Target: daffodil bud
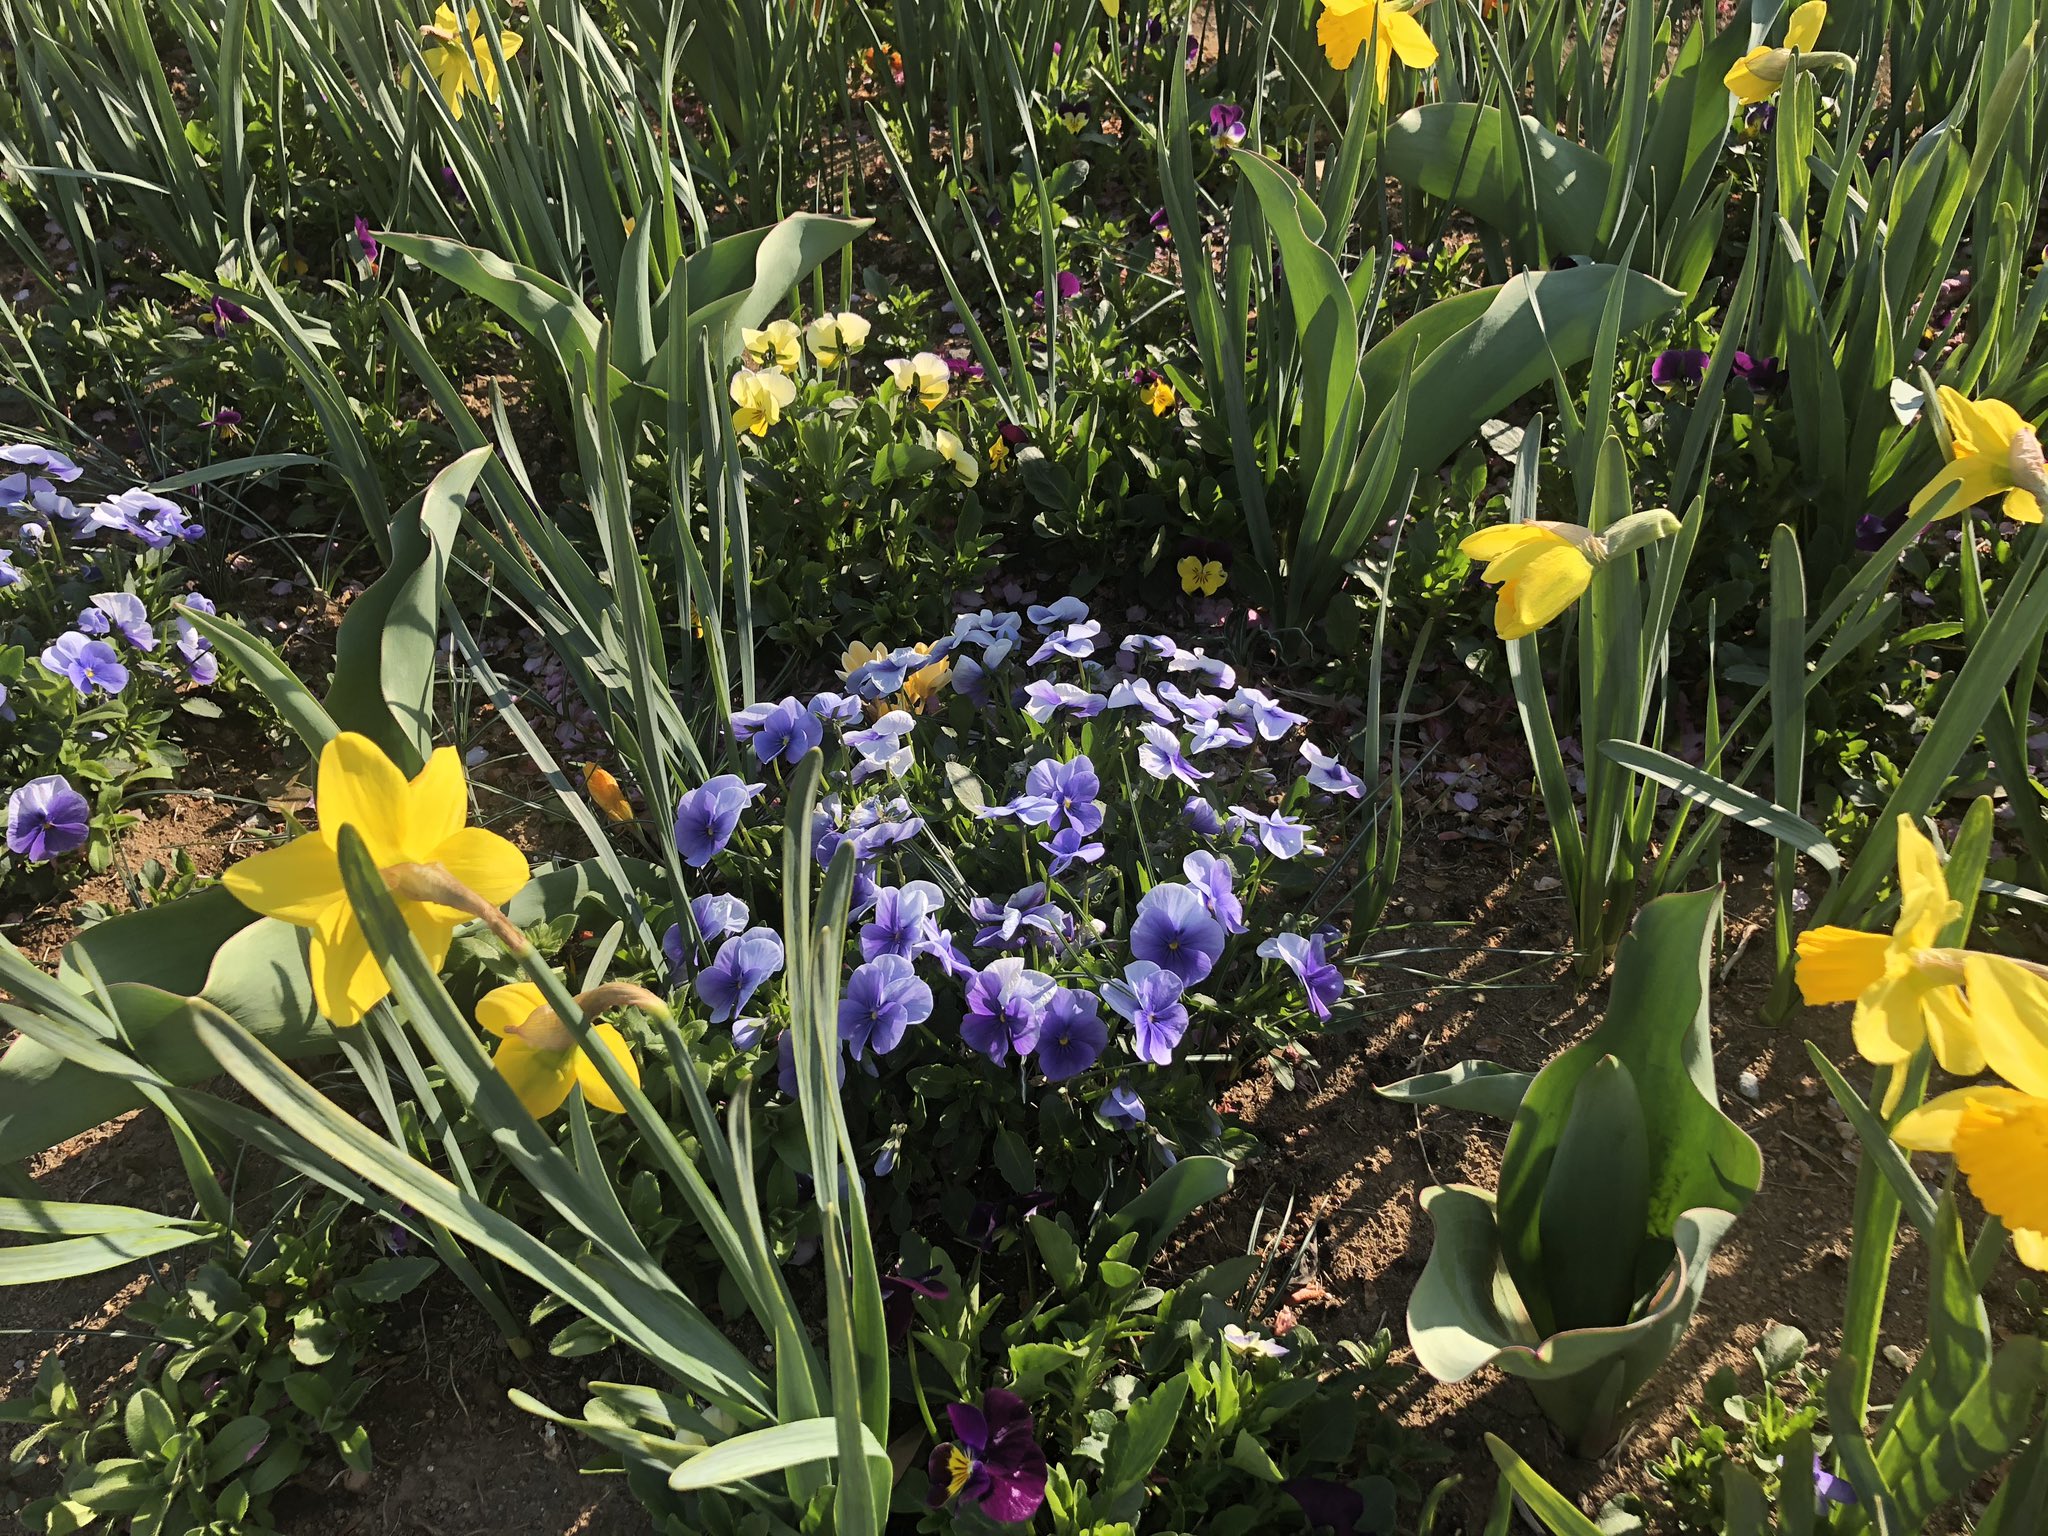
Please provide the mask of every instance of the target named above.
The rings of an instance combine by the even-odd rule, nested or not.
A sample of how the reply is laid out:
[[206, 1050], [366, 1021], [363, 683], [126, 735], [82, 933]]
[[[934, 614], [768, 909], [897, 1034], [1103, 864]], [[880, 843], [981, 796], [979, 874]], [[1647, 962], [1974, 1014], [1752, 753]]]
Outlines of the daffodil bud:
[[1679, 531], [1681, 521], [1666, 509], [1658, 508], [1634, 514], [1620, 519], [1598, 536], [1599, 551], [1592, 553], [1596, 564], [1619, 557], [1662, 540]]

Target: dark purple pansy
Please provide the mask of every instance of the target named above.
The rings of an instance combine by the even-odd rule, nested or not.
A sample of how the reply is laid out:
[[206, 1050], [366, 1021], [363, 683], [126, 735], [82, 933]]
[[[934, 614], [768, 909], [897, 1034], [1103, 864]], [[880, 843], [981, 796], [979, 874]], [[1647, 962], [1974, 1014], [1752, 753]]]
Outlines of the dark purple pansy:
[[1211, 106], [1208, 113], [1212, 142], [1218, 149], [1233, 148], [1242, 143], [1247, 136], [1244, 109], [1236, 104], [1219, 102]]
[[90, 806], [62, 775], [46, 775], [19, 786], [9, 798], [6, 810], [6, 845], [11, 852], [31, 862], [43, 862], [82, 848], [90, 837]]
[[935, 1283], [940, 1271], [934, 1267], [918, 1277], [899, 1272], [881, 1277], [882, 1306], [886, 1332], [892, 1345], [904, 1342], [915, 1316], [915, 1303], [919, 1298], [943, 1302], [951, 1297], [947, 1286]]
[[1018, 447], [1029, 440], [1029, 432], [1023, 427], [1006, 419], [997, 424], [997, 433], [1002, 442], [1012, 448]]
[[1668, 388], [1678, 384], [1698, 384], [1703, 378], [1711, 355], [1697, 348], [1667, 349], [1652, 362], [1651, 381], [1660, 388]]
[[1881, 549], [1904, 522], [1909, 510], [1901, 506], [1888, 514], [1864, 513], [1859, 517], [1855, 535], [1855, 545], [1860, 552], [1873, 553]]
[[357, 256], [374, 272], [382, 252], [380, 244], [375, 238], [366, 219], [358, 214], [354, 219], [352, 242]]
[[1784, 371], [1779, 359], [1775, 357], [1758, 357], [1737, 349], [1732, 366], [1733, 375], [1744, 380], [1754, 391], [1763, 392], [1775, 390], [1784, 383]]
[[1298, 1475], [1283, 1482], [1282, 1487], [1299, 1505], [1311, 1531], [1332, 1529], [1346, 1536], [1355, 1531], [1365, 1512], [1365, 1499], [1355, 1489], [1329, 1479]]
[[927, 1502], [935, 1507], [955, 1500], [978, 1507], [981, 1513], [997, 1523], [1014, 1524], [1030, 1520], [1043, 1504], [1047, 1477], [1047, 1461], [1035, 1438], [1031, 1413], [1020, 1397], [997, 1388], [986, 1393], [980, 1409], [968, 1404], [949, 1404], [947, 1411], [954, 1439], [935, 1448], [927, 1465], [931, 1486]]
[[214, 333], [218, 336], [224, 336], [231, 325], [245, 323], [250, 319], [248, 312], [240, 305], [224, 297], [216, 296], [211, 305]]

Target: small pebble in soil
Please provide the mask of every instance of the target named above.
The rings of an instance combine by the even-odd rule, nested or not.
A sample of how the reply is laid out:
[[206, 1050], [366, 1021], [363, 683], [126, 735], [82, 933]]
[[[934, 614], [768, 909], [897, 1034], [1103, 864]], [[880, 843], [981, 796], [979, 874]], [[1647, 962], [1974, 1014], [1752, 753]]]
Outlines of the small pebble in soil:
[[1737, 1087], [1742, 1097], [1751, 1101], [1758, 1101], [1761, 1096], [1761, 1081], [1754, 1071], [1745, 1070], [1738, 1076]]

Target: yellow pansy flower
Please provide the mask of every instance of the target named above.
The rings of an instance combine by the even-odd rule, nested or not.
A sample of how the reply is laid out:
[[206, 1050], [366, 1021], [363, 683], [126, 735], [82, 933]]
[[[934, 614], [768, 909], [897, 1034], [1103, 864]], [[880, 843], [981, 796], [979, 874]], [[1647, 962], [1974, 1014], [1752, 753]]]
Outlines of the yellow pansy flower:
[[632, 806], [615, 776], [595, 762], [586, 762], [583, 766], [586, 788], [592, 799], [613, 821], [630, 822], [635, 818]]
[[222, 884], [243, 904], [267, 916], [311, 930], [310, 971], [316, 1006], [338, 1026], [354, 1025], [391, 991], [344, 892], [337, 858], [337, 831], [348, 824], [360, 835], [430, 966], [440, 969], [456, 929], [481, 912], [452, 906], [434, 896], [470, 899], [495, 907], [510, 899], [531, 877], [527, 860], [509, 840], [467, 824], [468, 791], [460, 755], [451, 747], [435, 751], [419, 775], [409, 780], [369, 737], [345, 731], [326, 743], [315, 778], [319, 829], [278, 848], [256, 854], [225, 871]]
[[1795, 10], [1788, 24], [1784, 46], [1753, 48], [1732, 66], [1724, 77], [1725, 87], [1747, 106], [1762, 102], [1776, 93], [1784, 80], [1793, 50], [1807, 56], [1812, 53], [1827, 14], [1826, 0], [1809, 0]]
[[941, 428], [934, 433], [934, 446], [961, 484], [971, 487], [979, 480], [980, 468], [973, 455], [967, 451], [961, 439], [951, 431]]
[[[452, 115], [459, 120], [463, 116], [465, 95], [474, 92], [495, 105], [501, 97], [497, 66], [480, 12], [465, 9], [461, 18], [453, 6], [440, 5], [431, 24], [420, 28], [420, 44], [423, 58]], [[507, 62], [519, 52], [523, 39], [516, 33], [502, 27], [498, 33], [498, 47]]]
[[872, 329], [871, 322], [853, 311], [820, 315], [806, 327], [805, 337], [817, 362], [823, 367], [834, 367], [844, 358], [860, 351], [864, 346]]
[[990, 443], [987, 452], [988, 459], [992, 469], [1000, 469], [1012, 455], [1008, 445], [1000, 436]]
[[1946, 1092], [1904, 1116], [1892, 1134], [1906, 1149], [1950, 1153], [1977, 1200], [2012, 1231], [2018, 1258], [2033, 1269], [2048, 1270], [2048, 1123], [2048, 981], [2019, 963], [1973, 954], [1963, 962], [1966, 987], [1975, 1012], [1981, 1044], [1990, 1066], [2012, 1086], [1977, 1085]]
[[1410, 13], [1387, 0], [1325, 0], [1316, 32], [1332, 68], [1348, 71], [1362, 45], [1370, 40], [1379, 95], [1385, 97], [1391, 61], [1396, 56], [1413, 68], [1426, 68], [1435, 63], [1439, 52], [1427, 33]]
[[728, 392], [734, 404], [733, 423], [738, 430], [763, 438], [797, 396], [796, 384], [783, 373], [770, 369], [735, 373]]
[[1894, 1065], [1910, 1059], [1923, 1043], [1931, 1043], [1938, 1062], [1951, 1073], [1971, 1076], [1985, 1067], [1969, 997], [1962, 987], [1964, 951], [1936, 947], [1942, 931], [1960, 915], [1961, 905], [1951, 897], [1935, 847], [1909, 815], [1898, 818], [1899, 914], [1891, 935], [1871, 934], [1833, 926], [1814, 928], [1799, 936], [1796, 976], [1803, 997], [1810, 1006], [1854, 1002], [1853, 1033], [1858, 1052], [1875, 1064]]
[[748, 362], [756, 368], [773, 368], [785, 373], [794, 373], [800, 364], [802, 353], [802, 333], [792, 320], [782, 319], [771, 322], [763, 329], [741, 328], [744, 354]]
[[1184, 594], [1212, 596], [1226, 583], [1226, 572], [1221, 562], [1216, 560], [1204, 560], [1194, 555], [1187, 555], [1178, 560], [1176, 568]]
[[[932, 700], [950, 676], [950, 659], [942, 659], [907, 676], [900, 696], [913, 713], [924, 713]], [[929, 642], [919, 642], [913, 648], [918, 655], [927, 655], [931, 647]]]
[[928, 351], [918, 353], [908, 359], [888, 359], [885, 365], [898, 389], [915, 397], [928, 411], [935, 410], [947, 397], [950, 387], [950, 373], [943, 358]]
[[1156, 379], [1141, 389], [1140, 399], [1151, 408], [1155, 416], [1163, 415], [1174, 407], [1177, 398], [1172, 386], [1163, 379]]
[[[529, 1113], [538, 1119], [554, 1112], [567, 1100], [572, 1087], [580, 1086], [590, 1106], [609, 1113], [624, 1113], [625, 1107], [603, 1080], [594, 1062], [581, 1050], [563, 1020], [549, 1007], [539, 986], [528, 981], [499, 986], [479, 999], [476, 1010], [477, 1022], [501, 1041], [491, 1059]], [[622, 1034], [611, 1024], [591, 1024], [589, 1035], [605, 1047], [636, 1087], [641, 1082], [638, 1067]], [[602, 989], [578, 999], [589, 1018], [592, 1008], [631, 1000], [622, 987], [615, 996]]]
[[1947, 386], [1938, 387], [1942, 420], [1949, 433], [1950, 464], [1914, 497], [1910, 510], [1917, 511], [1949, 485], [1959, 487], [1951, 510], [1976, 504], [2003, 493], [2002, 515], [2018, 522], [2039, 523], [2043, 518], [2044, 501], [2048, 501], [2048, 467], [2044, 467], [2043, 447], [2037, 432], [2013, 407], [1995, 398], [1974, 402]]

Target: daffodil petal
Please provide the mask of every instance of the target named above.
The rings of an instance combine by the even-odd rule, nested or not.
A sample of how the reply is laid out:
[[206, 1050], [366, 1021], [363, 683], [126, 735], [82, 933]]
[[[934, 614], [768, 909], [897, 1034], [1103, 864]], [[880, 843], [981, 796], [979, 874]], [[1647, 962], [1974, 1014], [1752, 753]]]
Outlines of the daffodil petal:
[[2003, 957], [1972, 954], [1964, 961], [1965, 983], [1985, 1064], [2016, 1088], [2042, 1098], [2048, 1098], [2048, 980]]
[[1971, 1007], [1973, 1001], [1960, 986], [1945, 985], [1931, 988], [1922, 996], [1923, 1023], [1936, 1059], [1944, 1070], [1958, 1077], [1972, 1076], [1983, 1071], [1986, 1063], [1976, 1016]]
[[316, 1005], [321, 1013], [338, 1027], [355, 1026], [391, 989], [370, 951], [367, 939], [346, 900], [332, 906], [314, 930], [308, 966]]
[[1920, 978], [1910, 975], [1882, 980], [1859, 997], [1852, 1021], [1852, 1033], [1859, 1053], [1873, 1064], [1895, 1064], [1909, 1059], [1927, 1037], [1920, 1003], [1924, 985]]
[[1461, 540], [1459, 547], [1461, 552], [1474, 561], [1492, 563], [1523, 547], [1545, 544], [1562, 544], [1566, 541], [1550, 530], [1533, 523], [1521, 522], [1501, 524], [1479, 530]]
[[1973, 1103], [1996, 1103], [2027, 1100], [2028, 1096], [2010, 1088], [1987, 1085], [1975, 1085], [1944, 1093], [1906, 1114], [1892, 1131], [1892, 1139], [1900, 1146], [1913, 1151], [1950, 1152], [1964, 1110]]
[[523, 1024], [534, 1011], [547, 1005], [541, 989], [531, 982], [517, 982], [496, 987], [478, 999], [475, 1011], [477, 1023], [492, 1034], [503, 1038]]
[[1829, 10], [1824, 0], [1807, 0], [1794, 13], [1787, 29], [1785, 46], [1806, 53], [1812, 52]]
[[2013, 521], [2023, 523], [2039, 523], [2043, 521], [2043, 511], [2040, 499], [2032, 492], [2018, 487], [2007, 491], [2001, 509], [2004, 516]]
[[1379, 27], [1394, 53], [1406, 65], [1416, 68], [1426, 68], [1435, 63], [1438, 57], [1438, 50], [1426, 31], [1414, 17], [1389, 5], [1382, 5]]
[[448, 838], [467, 823], [469, 807], [467, 779], [460, 755], [453, 747], [443, 747], [432, 753], [422, 771], [408, 783], [405, 811], [408, 848], [430, 848]]
[[1803, 932], [1798, 938], [1796, 978], [1805, 1003], [1814, 1006], [1850, 1003], [1884, 976], [1885, 956], [1891, 940], [1884, 934], [1871, 934], [1834, 926], [1824, 926]]
[[[625, 1113], [625, 1105], [606, 1085], [596, 1066], [584, 1052], [579, 1050], [574, 1056], [574, 1076], [592, 1107], [608, 1113]], [[629, 1079], [637, 1086], [640, 1081], [638, 1067], [622, 1034], [615, 1026], [600, 1023], [591, 1027], [590, 1034], [593, 1044], [600, 1045], [611, 1054]]]
[[345, 901], [335, 851], [328, 839], [316, 834], [305, 834], [284, 845], [250, 856], [225, 871], [221, 881], [244, 907], [298, 926], [314, 926], [331, 906]]
[[2015, 1093], [1996, 1099], [1980, 1097], [1964, 1105], [1953, 1135], [1952, 1153], [1972, 1192], [1985, 1209], [2014, 1229], [2048, 1230], [2048, 1180], [2041, 1175], [2048, 1166], [2048, 1099]]
[[1361, 45], [1374, 34], [1373, 15], [1370, 5], [1343, 9], [1326, 4], [1318, 19], [1317, 37], [1331, 66], [1340, 71], [1350, 68]]
[[379, 868], [415, 860], [422, 850], [408, 843], [410, 787], [400, 770], [368, 736], [344, 731], [327, 743], [322, 752], [316, 782], [316, 806], [322, 828], [330, 843], [342, 825], [352, 826], [365, 841], [372, 859]]
[[1776, 91], [1778, 82], [1767, 81], [1752, 68], [1753, 62], [1774, 52], [1770, 47], [1759, 47], [1753, 49], [1730, 68], [1724, 77], [1724, 86], [1747, 106], [1766, 100]]
[[480, 828], [465, 826], [440, 842], [428, 855], [426, 861], [443, 865], [454, 878], [494, 905], [502, 905], [527, 884], [531, 877], [531, 868], [525, 856], [509, 840]]
[[2017, 1229], [2012, 1232], [2015, 1254], [2023, 1264], [2037, 1271], [2048, 1271], [2048, 1230]]
[[1496, 628], [1503, 639], [1520, 639], [1552, 621], [1582, 595], [1591, 581], [1592, 568], [1583, 555], [1569, 545], [1542, 550], [1518, 565], [1513, 575], [1503, 583], [1496, 607]]
[[523, 1107], [536, 1119], [544, 1118], [562, 1106], [576, 1080], [573, 1051], [537, 1051], [516, 1038], [505, 1038], [497, 1047], [492, 1059], [494, 1067], [514, 1091]]

